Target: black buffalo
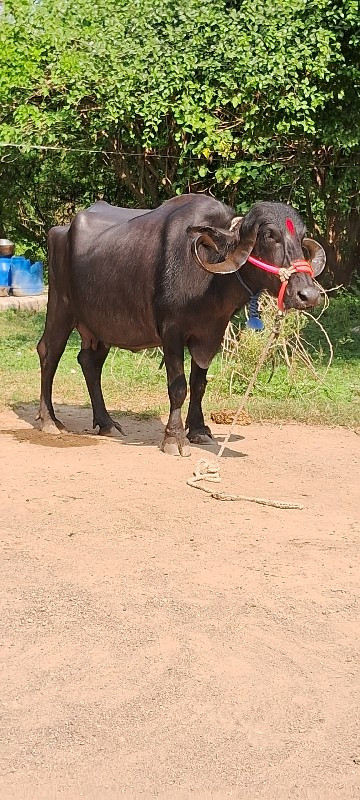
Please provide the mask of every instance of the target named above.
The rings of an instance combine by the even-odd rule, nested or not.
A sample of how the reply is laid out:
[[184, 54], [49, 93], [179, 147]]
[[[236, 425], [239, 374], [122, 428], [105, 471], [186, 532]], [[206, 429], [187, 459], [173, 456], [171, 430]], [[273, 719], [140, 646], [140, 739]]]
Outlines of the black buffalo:
[[[279, 203], [257, 203], [243, 218], [235, 217], [233, 209], [206, 195], [189, 194], [169, 200], [154, 211], [120, 209], [101, 202], [76, 215], [70, 226], [51, 228], [48, 238], [49, 266], [49, 294], [45, 331], [38, 345], [41, 368], [41, 394], [39, 416], [43, 430], [54, 431], [64, 428], [56, 418], [52, 403], [52, 385], [57, 366], [71, 331], [77, 327], [83, 342], [78, 357], [90, 395], [93, 411], [93, 425], [103, 434], [121, 426], [109, 416], [104, 403], [101, 386], [101, 371], [111, 345], [133, 351], [162, 346], [164, 354], [170, 403], [170, 413], [162, 446], [165, 451], [188, 454], [187, 442], [208, 443], [212, 442], [211, 432], [205, 424], [201, 405], [205, 390], [207, 369], [220, 347], [227, 324], [234, 313], [249, 301], [249, 293], [264, 289], [277, 296], [280, 286], [279, 278], [250, 264], [247, 260], [250, 254], [280, 267], [287, 267], [296, 259], [310, 258], [316, 276], [325, 266], [325, 253], [319, 244], [305, 237], [305, 226], [299, 214], [290, 206]], [[299, 273], [290, 276], [284, 299], [286, 308], [304, 309], [319, 303], [319, 291], [309, 274]], [[188, 392], [184, 371], [184, 349], [186, 345], [191, 354], [190, 399], [186, 422], [187, 438], [180, 412]]]

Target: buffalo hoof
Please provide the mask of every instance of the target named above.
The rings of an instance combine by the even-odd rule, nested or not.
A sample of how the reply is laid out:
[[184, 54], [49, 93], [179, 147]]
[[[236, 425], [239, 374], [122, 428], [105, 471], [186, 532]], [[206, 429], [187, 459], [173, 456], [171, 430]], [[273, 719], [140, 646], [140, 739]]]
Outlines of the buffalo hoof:
[[178, 456], [187, 457], [191, 455], [191, 450], [189, 446], [185, 441], [179, 440], [174, 437], [166, 436], [161, 446], [161, 449], [165, 454]]
[[200, 430], [196, 431], [189, 431], [187, 437], [190, 442], [194, 444], [202, 445], [206, 445], [210, 446], [216, 443], [214, 438], [211, 433], [210, 429], [206, 425], [206, 427]]
[[111, 435], [114, 429], [120, 432], [124, 436], [125, 436], [124, 432], [120, 424], [111, 418], [109, 417], [100, 423], [95, 420], [94, 419], [93, 428], [99, 427], [99, 432], [98, 430], [99, 435], [103, 436], [107, 436]]
[[49, 419], [41, 424], [41, 431], [47, 434], [60, 436], [61, 435], [68, 432], [65, 426], [57, 419], [53, 420]]

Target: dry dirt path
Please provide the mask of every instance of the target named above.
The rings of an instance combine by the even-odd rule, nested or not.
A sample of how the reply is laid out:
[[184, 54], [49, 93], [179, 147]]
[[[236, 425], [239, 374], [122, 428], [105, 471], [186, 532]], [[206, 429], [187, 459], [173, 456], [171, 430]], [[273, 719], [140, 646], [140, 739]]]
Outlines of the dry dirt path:
[[[303, 503], [304, 510], [281, 510], [242, 503], [221, 503], [185, 485], [203, 451], [195, 447], [189, 460], [164, 456], [156, 446], [162, 434], [161, 421], [122, 420], [128, 438], [64, 437], [61, 448], [29, 428], [32, 409], [0, 414], [0, 524], [3, 553], [0, 616], [2, 631], [1, 668], [1, 798], [31, 800], [133, 798], [206, 798], [344, 800], [360, 796], [359, 685], [359, 436], [352, 431], [285, 425], [281, 427], [253, 425], [238, 430], [222, 463], [222, 489]], [[75, 432], [90, 426], [90, 411], [62, 408], [59, 415]], [[225, 430], [217, 426], [219, 442]]]

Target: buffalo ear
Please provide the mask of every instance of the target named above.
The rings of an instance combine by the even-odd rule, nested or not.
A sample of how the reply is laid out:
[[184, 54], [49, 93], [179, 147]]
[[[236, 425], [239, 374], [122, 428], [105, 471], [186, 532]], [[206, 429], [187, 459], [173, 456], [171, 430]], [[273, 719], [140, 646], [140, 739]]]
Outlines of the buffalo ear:
[[312, 267], [314, 272], [314, 278], [321, 274], [326, 264], [326, 254], [324, 248], [316, 241], [312, 239], [308, 238], [304, 238], [302, 242], [302, 246], [307, 252]]

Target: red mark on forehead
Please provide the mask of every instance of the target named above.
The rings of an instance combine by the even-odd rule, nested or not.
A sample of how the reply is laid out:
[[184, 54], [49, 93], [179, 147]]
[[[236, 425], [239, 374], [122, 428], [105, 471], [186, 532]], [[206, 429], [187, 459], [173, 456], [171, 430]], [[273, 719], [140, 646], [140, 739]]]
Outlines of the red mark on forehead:
[[293, 237], [295, 233], [295, 229], [294, 224], [290, 218], [286, 218], [286, 227], [289, 232]]

